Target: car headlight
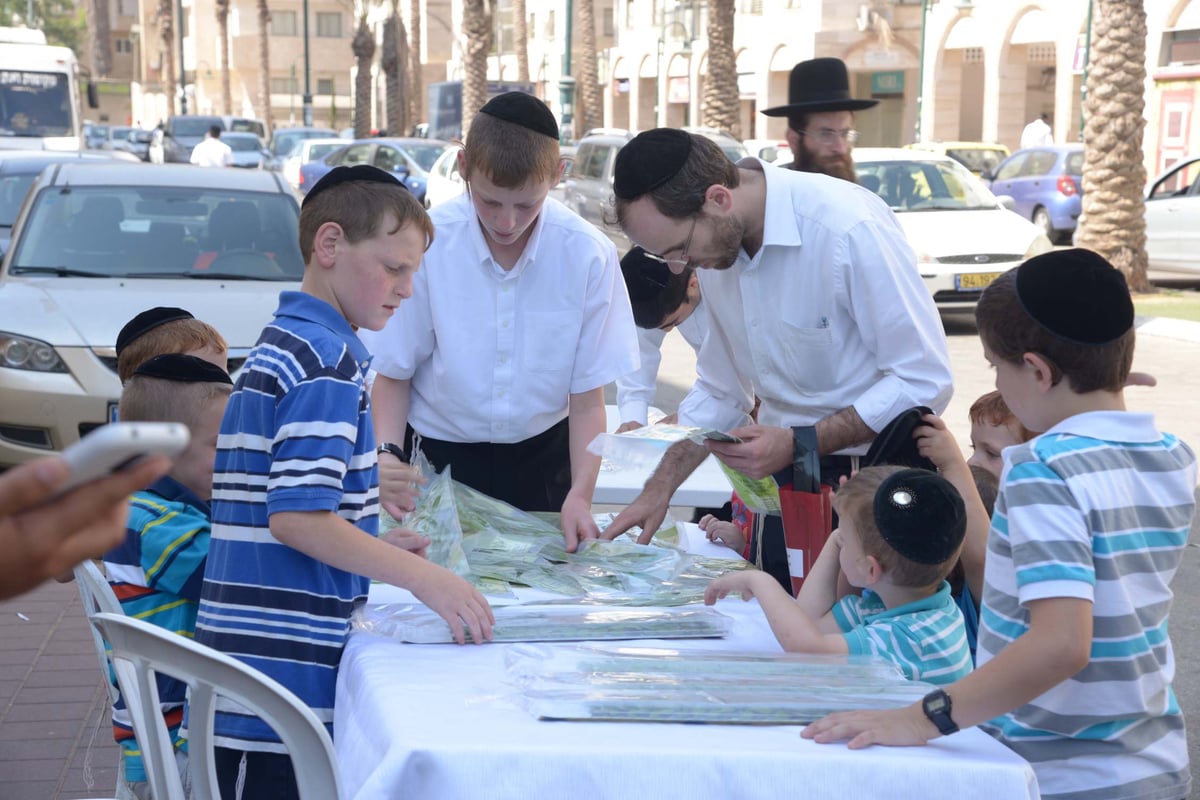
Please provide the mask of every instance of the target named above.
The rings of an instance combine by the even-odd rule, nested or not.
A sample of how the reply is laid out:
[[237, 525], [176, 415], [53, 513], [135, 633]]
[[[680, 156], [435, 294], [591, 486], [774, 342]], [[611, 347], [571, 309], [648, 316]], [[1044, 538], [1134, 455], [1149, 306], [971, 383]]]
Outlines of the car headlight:
[[1053, 249], [1053, 243], [1043, 234], [1038, 234], [1034, 239], [1025, 253], [1023, 258], [1026, 260], [1037, 255], [1048, 252]]
[[68, 370], [52, 346], [39, 340], [6, 333], [0, 333], [0, 367], [41, 372], [51, 372], [64, 373]]

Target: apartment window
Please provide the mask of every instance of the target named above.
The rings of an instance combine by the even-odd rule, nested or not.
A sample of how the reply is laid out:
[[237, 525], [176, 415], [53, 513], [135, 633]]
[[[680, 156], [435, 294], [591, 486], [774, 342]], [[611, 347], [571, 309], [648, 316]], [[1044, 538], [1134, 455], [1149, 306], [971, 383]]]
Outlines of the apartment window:
[[515, 51], [513, 12], [511, 0], [499, 0], [494, 18], [494, 28], [491, 54], [511, 53]]
[[602, 35], [610, 37], [615, 35], [614, 16], [614, 10], [611, 6], [606, 8], [602, 9]]
[[132, 54], [132, 43], [130, 39], [119, 38], [114, 41], [115, 51], [121, 54]]
[[289, 76], [287, 77], [272, 77], [270, 80], [270, 90], [272, 94], [299, 94], [298, 79]]
[[319, 37], [338, 38], [342, 37], [342, 14], [335, 12], [318, 12], [316, 15], [316, 34]]
[[545, 34], [546, 38], [554, 38], [556, 33], [556, 28], [555, 11], [552, 9], [547, 12], [547, 20]]
[[335, 88], [335, 80], [332, 78], [317, 78], [317, 85], [316, 94], [323, 95], [332, 95], [336, 94]]
[[274, 10], [271, 12], [270, 29], [270, 34], [274, 36], [297, 36], [297, 15], [296, 11]]
[[118, 15], [124, 17], [138, 17], [138, 6], [136, 0], [119, 0], [118, 5]]
[[635, 4], [636, 0], [626, 0], [625, 5], [624, 17], [623, 22], [625, 29], [632, 30], [634, 26], [635, 18]]

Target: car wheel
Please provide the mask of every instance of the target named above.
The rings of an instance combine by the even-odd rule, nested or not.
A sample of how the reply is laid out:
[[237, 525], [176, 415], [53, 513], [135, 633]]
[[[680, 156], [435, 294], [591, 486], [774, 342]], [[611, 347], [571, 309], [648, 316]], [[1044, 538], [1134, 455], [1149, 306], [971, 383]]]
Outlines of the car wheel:
[[1042, 207], [1036, 208], [1032, 217], [1032, 221], [1047, 237], [1052, 243], [1056, 241], [1058, 233], [1053, 227], [1051, 219], [1047, 210]]

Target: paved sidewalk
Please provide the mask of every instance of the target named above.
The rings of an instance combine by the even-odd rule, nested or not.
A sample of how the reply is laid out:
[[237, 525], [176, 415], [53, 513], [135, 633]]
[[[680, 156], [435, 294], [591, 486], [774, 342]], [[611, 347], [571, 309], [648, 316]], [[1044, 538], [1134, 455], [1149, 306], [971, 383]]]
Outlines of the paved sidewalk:
[[[0, 602], [0, 797], [4, 800], [48, 800], [114, 797], [118, 751], [112, 737], [106, 692], [75, 584], [49, 583], [19, 598]], [[1131, 398], [1131, 406], [1149, 405], [1162, 418], [1163, 428], [1177, 433], [1194, 445], [1200, 445], [1196, 395], [1200, 392], [1200, 377], [1192, 366], [1200, 362], [1200, 324], [1139, 317], [1139, 345], [1134, 367], [1159, 376], [1158, 390], [1139, 389]], [[1189, 734], [1194, 774], [1199, 770], [1200, 682], [1195, 666], [1200, 659], [1200, 550], [1196, 545], [1200, 532], [1196, 530], [1175, 587], [1177, 598], [1171, 626], [1179, 669], [1175, 685], [1189, 722]], [[982, 362], [971, 323], [947, 321], [958, 392], [945, 417], [957, 428], [965, 428], [966, 408], [974, 397], [991, 388], [992, 377]], [[660, 379], [659, 403], [674, 408], [684, 393], [685, 378], [695, 364], [690, 352], [674, 351], [672, 341], [680, 337], [668, 337]], [[954, 430], [965, 442], [966, 430]]]
[[7, 800], [54, 800], [58, 798], [110, 798], [114, 796], [118, 754], [109, 719], [108, 698], [76, 585], [49, 583], [23, 596], [0, 603], [0, 795]]

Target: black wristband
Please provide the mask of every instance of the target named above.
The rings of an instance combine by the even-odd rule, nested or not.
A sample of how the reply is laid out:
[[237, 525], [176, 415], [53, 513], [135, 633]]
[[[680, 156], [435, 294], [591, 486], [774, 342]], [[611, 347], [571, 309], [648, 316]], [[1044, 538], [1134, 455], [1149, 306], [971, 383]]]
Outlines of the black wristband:
[[388, 442], [383, 442], [378, 445], [376, 449], [377, 454], [382, 454], [387, 453], [396, 457], [401, 461], [405, 463], [409, 463], [409, 456], [402, 447], [394, 443]]

